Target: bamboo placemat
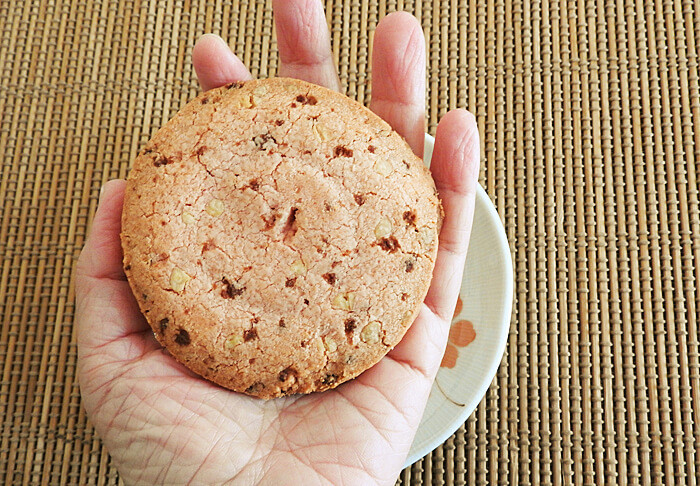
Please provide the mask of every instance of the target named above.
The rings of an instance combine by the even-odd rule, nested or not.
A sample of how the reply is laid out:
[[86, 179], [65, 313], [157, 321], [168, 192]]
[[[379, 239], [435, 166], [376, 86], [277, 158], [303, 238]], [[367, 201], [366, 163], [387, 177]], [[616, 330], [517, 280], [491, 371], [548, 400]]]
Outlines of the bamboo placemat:
[[[689, 0], [542, 0], [430, 1], [326, 0], [327, 14], [341, 78], [350, 96], [369, 101], [369, 45], [378, 19], [395, 8], [411, 11], [422, 21], [428, 45], [428, 108], [430, 133], [447, 109], [465, 106], [476, 113], [482, 136], [483, 160], [482, 181], [505, 223], [515, 265], [516, 294], [509, 343], [496, 379], [474, 415], [441, 447], [401, 474], [400, 484], [625, 484], [629, 483], [698, 484], [700, 461], [695, 449], [700, 439], [700, 371], [697, 310], [700, 305], [700, 223], [696, 161], [700, 152], [700, 92], [696, 36], [700, 36], [700, 3]], [[106, 180], [123, 176], [142, 143], [197, 91], [189, 56], [196, 37], [205, 32], [221, 33], [257, 76], [273, 75], [277, 69], [271, 7], [264, 0], [169, 0], [157, 1], [0, 0], [0, 141], [1, 171], [0, 294], [2, 381], [0, 388], [0, 472], [6, 483], [116, 484], [119, 477], [82, 411], [75, 375], [73, 268], [96, 205], [99, 188]]]

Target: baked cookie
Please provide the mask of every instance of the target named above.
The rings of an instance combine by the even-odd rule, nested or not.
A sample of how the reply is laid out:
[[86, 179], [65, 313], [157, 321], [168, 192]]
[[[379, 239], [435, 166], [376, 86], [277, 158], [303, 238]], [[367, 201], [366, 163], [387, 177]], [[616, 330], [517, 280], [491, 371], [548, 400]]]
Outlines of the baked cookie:
[[125, 271], [138, 303], [158, 339], [177, 360], [201, 376], [232, 390], [263, 398], [330, 389], [370, 368], [399, 342], [415, 318], [429, 287], [437, 251], [441, 208], [432, 179], [419, 158], [390, 126], [363, 106], [338, 93], [298, 80], [277, 78], [230, 84], [199, 95], [160, 129], [137, 156], [128, 179], [122, 221], [122, 238]]

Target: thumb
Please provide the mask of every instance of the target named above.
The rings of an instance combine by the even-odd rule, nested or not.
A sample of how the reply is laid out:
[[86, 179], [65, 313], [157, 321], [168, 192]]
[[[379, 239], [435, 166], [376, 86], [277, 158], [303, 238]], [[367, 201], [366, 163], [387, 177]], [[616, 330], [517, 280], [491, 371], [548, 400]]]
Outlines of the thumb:
[[113, 180], [105, 184], [91, 229], [76, 266], [76, 328], [79, 355], [90, 354], [93, 350], [127, 335], [148, 330], [149, 328], [138, 307], [124, 273], [122, 266], [122, 252], [120, 240], [121, 216], [126, 182], [122, 180]]

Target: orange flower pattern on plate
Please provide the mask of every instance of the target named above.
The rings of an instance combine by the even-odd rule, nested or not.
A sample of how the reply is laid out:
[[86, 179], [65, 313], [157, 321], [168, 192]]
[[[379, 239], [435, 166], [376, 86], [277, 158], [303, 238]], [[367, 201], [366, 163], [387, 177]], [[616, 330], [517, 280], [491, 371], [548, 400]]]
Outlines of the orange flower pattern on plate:
[[450, 329], [447, 346], [440, 367], [453, 368], [456, 364], [459, 353], [458, 347], [464, 347], [470, 344], [475, 339], [476, 335], [472, 322], [467, 320], [455, 320], [462, 310], [463, 304], [461, 296], [458, 298], [453, 317], [453, 321]]

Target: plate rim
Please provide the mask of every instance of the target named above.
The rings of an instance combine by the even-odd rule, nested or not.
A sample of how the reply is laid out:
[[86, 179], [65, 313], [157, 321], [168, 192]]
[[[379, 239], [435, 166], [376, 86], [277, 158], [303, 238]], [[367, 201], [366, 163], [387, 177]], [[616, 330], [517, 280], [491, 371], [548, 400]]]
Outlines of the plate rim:
[[[496, 209], [484, 188], [478, 183], [476, 194], [475, 206], [480, 205], [485, 209], [488, 215], [488, 220], [495, 226], [497, 237], [497, 251], [501, 254], [504, 264], [501, 270], [504, 282], [505, 304], [498, 319], [500, 331], [500, 338], [497, 345], [497, 350], [485, 373], [486, 379], [484, 379], [474, 394], [473, 399], [466, 404], [441, 433], [415, 452], [410, 452], [403, 467], [408, 467], [424, 457], [446, 441], [471, 415], [481, 402], [492, 384], [502, 361], [509, 335], [514, 294], [514, 278], [512, 257], [504, 226]], [[431, 160], [434, 144], [434, 137], [426, 133], [425, 138], [424, 160]]]

